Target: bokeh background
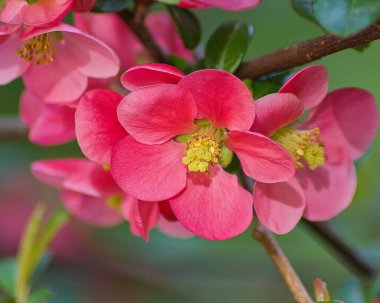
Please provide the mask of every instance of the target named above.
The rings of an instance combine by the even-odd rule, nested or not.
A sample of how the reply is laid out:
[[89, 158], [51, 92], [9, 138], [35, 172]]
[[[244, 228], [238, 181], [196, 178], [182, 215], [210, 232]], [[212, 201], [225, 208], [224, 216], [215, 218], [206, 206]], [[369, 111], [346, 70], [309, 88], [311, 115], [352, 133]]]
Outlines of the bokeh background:
[[[61, 303], [74, 302], [155, 302], [208, 303], [241, 302], [293, 302], [292, 298], [276, 270], [260, 245], [251, 236], [252, 228], [238, 238], [221, 242], [211, 242], [196, 237], [189, 240], [172, 239], [156, 231], [152, 232], [149, 244], [131, 235], [127, 223], [113, 229], [102, 229], [74, 223], [63, 231], [54, 245], [57, 256], [40, 282], [54, 292], [53, 302]], [[23, 140], [0, 141], [0, 258], [15, 253], [19, 235], [34, 204], [38, 201], [45, 201], [52, 205], [59, 203], [58, 193], [35, 180], [29, 173], [29, 164], [34, 160], [48, 158], [82, 156], [78, 146], [74, 143], [56, 147], [40, 147]], [[234, 13], [213, 9], [196, 12], [202, 22], [204, 42], [223, 20], [244, 20], [255, 25], [255, 36], [246, 58], [253, 58], [273, 51], [284, 46], [323, 34], [317, 26], [298, 16], [293, 10], [289, 0], [264, 0], [262, 5], [250, 11]], [[335, 230], [351, 245], [380, 263], [380, 135], [372, 148], [357, 164], [358, 188], [354, 200], [349, 208], [330, 222]], [[300, 224], [296, 229], [287, 235], [277, 238], [304, 282], [310, 290], [314, 278], [319, 277], [327, 282], [335, 299], [345, 299], [347, 303], [362, 303], [356, 289], [355, 280], [335, 256], [306, 225]], [[316, 62], [327, 66], [330, 77], [330, 90], [342, 87], [357, 86], [371, 91], [380, 102], [380, 41], [372, 43], [364, 52], [349, 49]], [[0, 88], [0, 114], [14, 116], [18, 111], [18, 100], [22, 87], [21, 81], [15, 81], [10, 85]]]

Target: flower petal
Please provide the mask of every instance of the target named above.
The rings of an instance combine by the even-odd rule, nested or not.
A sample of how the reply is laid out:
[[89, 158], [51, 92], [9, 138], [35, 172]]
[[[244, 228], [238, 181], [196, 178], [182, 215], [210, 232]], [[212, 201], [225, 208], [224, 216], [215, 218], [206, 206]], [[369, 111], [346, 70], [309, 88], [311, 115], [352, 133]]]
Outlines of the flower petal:
[[284, 148], [267, 137], [257, 133], [246, 132], [230, 131], [225, 142], [227, 147], [237, 154], [245, 173], [252, 178], [260, 182], [267, 183], [283, 182], [288, 180], [295, 174], [295, 165], [293, 160]]
[[297, 170], [296, 176], [299, 182], [304, 189], [306, 200], [306, 207], [304, 216], [307, 220], [314, 221], [324, 221], [332, 218], [344, 210], [351, 202], [356, 189], [356, 177], [354, 164], [349, 161], [348, 162], [338, 165], [327, 163], [313, 171], [306, 168]]
[[293, 178], [286, 182], [276, 183], [271, 184], [256, 182], [254, 187], [253, 198], [255, 211], [261, 223], [271, 231], [278, 234], [283, 234], [287, 233], [293, 229], [302, 217], [306, 205], [303, 190], [296, 179]]
[[53, 159], [36, 161], [31, 164], [31, 171], [34, 176], [42, 182], [43, 182], [56, 187], [61, 187], [65, 179], [66, 179], [74, 174], [92, 169], [92, 168], [97, 165], [85, 159], [75, 158], [70, 158], [66, 159]]
[[189, 239], [193, 237], [194, 235], [184, 227], [177, 221], [175, 222], [167, 220], [163, 217], [160, 217], [158, 222], [157, 225], [157, 229], [168, 236], [183, 239]]
[[251, 130], [269, 136], [273, 134], [279, 129], [293, 122], [301, 116], [304, 110], [302, 101], [292, 94], [280, 93], [266, 95], [255, 102], [256, 112], [256, 116]]
[[343, 148], [351, 159], [357, 159], [366, 151], [375, 138], [379, 121], [377, 108], [375, 99], [372, 94], [365, 90], [357, 88], [344, 88], [330, 92], [320, 105], [315, 111], [311, 113], [310, 117], [302, 127], [310, 128], [319, 127], [323, 143], [328, 147], [333, 147], [335, 146]]
[[146, 202], [138, 200], [132, 196], [128, 196], [125, 203], [122, 205], [124, 217], [126, 217], [129, 221], [131, 230], [134, 235], [142, 237], [146, 242], [149, 240], [149, 233], [151, 229], [155, 226], [157, 222], [159, 217], [159, 213], [158, 204], [154, 202]]
[[130, 93], [121, 102], [118, 109], [118, 117], [120, 122], [128, 132], [131, 135], [138, 141], [145, 144], [160, 144], [178, 135], [188, 133], [195, 130], [194, 120], [196, 116], [196, 107], [192, 96], [187, 92], [177, 87], [176, 85], [167, 84], [144, 88]]
[[327, 71], [325, 67], [320, 65], [314, 65], [305, 68], [299, 71], [290, 78], [282, 87], [279, 92], [282, 93], [291, 93], [295, 95], [302, 101], [305, 108], [306, 109], [312, 108], [320, 103], [326, 95], [328, 88], [328, 76]]
[[181, 71], [174, 67], [166, 64], [154, 63], [144, 64], [138, 65], [127, 70], [121, 77], [121, 84], [127, 89], [131, 91], [144, 87], [161, 84], [177, 84], [185, 75]]
[[104, 89], [88, 91], [81, 99], [77, 109], [75, 118], [76, 128], [76, 134], [79, 145], [82, 151], [90, 160], [101, 164], [110, 163], [112, 147], [119, 141], [127, 135], [126, 131], [122, 127], [117, 118], [117, 108], [123, 96], [116, 92]]
[[45, 64], [35, 65], [37, 64], [31, 64], [27, 72], [24, 73], [23, 80], [26, 88], [37, 97], [43, 99], [45, 102], [55, 104], [67, 104], [77, 100], [83, 94], [87, 87], [87, 77], [78, 71], [66, 58], [66, 51], [62, 46], [58, 45], [56, 50], [57, 54], [55, 57], [54, 61], [47, 65]]
[[7, 84], [21, 76], [26, 70], [28, 67], [30, 65], [18, 56], [17, 51], [21, 46], [21, 40], [15, 35], [0, 35], [0, 51], [1, 55], [0, 66], [0, 85], [4, 85]]
[[128, 136], [117, 143], [113, 149], [111, 159], [111, 172], [117, 184], [129, 194], [141, 200], [148, 201], [160, 201], [169, 199], [180, 192], [186, 186], [186, 168], [182, 163], [182, 158], [184, 155], [184, 146], [173, 141], [169, 141], [160, 145], [145, 145], [138, 142], [131, 137], [133, 136]]
[[61, 193], [61, 198], [67, 210], [77, 218], [82, 221], [89, 224], [94, 225], [106, 227], [113, 226], [121, 222], [122, 218], [121, 214], [116, 210], [109, 207], [105, 198], [98, 198], [68, 190], [63, 190]]
[[224, 71], [214, 70], [201, 70], [188, 75], [179, 82], [178, 86], [190, 92], [193, 96], [198, 109], [198, 113], [197, 117], [202, 119], [204, 118], [210, 120], [216, 127], [227, 128], [233, 130], [249, 130], [254, 120], [255, 114], [255, 106], [250, 92], [243, 82], [233, 75]]
[[247, 229], [252, 220], [252, 198], [251, 194], [239, 185], [237, 177], [226, 172], [221, 167], [213, 167], [209, 174], [197, 173], [188, 173], [187, 185], [184, 191], [170, 200], [171, 207], [179, 222], [190, 231], [201, 237], [212, 240], [224, 240], [239, 235]]

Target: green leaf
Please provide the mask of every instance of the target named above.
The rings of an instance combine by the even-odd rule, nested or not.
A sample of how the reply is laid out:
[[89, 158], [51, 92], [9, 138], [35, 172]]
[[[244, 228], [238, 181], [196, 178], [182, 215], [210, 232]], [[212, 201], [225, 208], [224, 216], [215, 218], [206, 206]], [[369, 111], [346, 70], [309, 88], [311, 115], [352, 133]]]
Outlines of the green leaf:
[[97, 0], [95, 6], [92, 10], [92, 11], [97, 12], [117, 12], [121, 11], [126, 8], [131, 4], [131, 0]]
[[315, 19], [319, 22], [320, 25], [328, 31], [342, 36], [346, 36], [354, 34], [366, 28], [376, 21], [380, 16], [380, 1], [368, 0], [313, 0], [313, 11]]
[[179, 3], [181, 1], [179, 0], [159, 0], [157, 1], [165, 4], [174, 5]]
[[167, 8], [169, 12], [177, 27], [179, 33], [183, 41], [186, 48], [191, 49], [195, 48], [200, 41], [201, 37], [201, 27], [199, 21], [195, 15], [191, 11], [175, 6], [169, 6], [168, 4]]
[[254, 30], [252, 25], [239, 21], [229, 22], [222, 25], [213, 33], [208, 42], [206, 47], [205, 60], [206, 67], [224, 70], [233, 73], [237, 69], [244, 58], [250, 43], [253, 37]]
[[295, 11], [302, 16], [310, 20], [314, 21], [313, 8], [313, 0], [292, 0], [292, 5]]
[[17, 264], [17, 260], [14, 258], [6, 258], [8, 259], [1, 260], [0, 263], [0, 290], [2, 291], [9, 296], [13, 297], [15, 296], [16, 282]]
[[38, 289], [31, 293], [28, 303], [44, 303], [51, 302], [52, 294], [53, 296], [52, 292], [46, 289]]

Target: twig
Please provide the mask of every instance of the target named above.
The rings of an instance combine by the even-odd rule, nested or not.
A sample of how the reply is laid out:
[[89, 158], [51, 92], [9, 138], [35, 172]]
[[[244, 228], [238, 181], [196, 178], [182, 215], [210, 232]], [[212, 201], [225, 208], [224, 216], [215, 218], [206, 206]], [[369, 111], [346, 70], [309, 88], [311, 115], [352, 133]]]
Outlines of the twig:
[[263, 226], [258, 222], [255, 228], [254, 232], [254, 236], [265, 248], [272, 259], [272, 260], [278, 269], [289, 289], [293, 295], [296, 302], [301, 303], [313, 303], [313, 301], [310, 297], [308, 293], [297, 274], [290, 263], [272, 234]]
[[326, 35], [292, 45], [279, 50], [275, 52], [252, 60], [247, 62], [243, 63], [237, 72], [237, 76], [243, 79], [248, 78], [252, 78], [254, 79], [270, 73], [282, 71], [314, 61], [328, 55], [350, 48], [364, 44], [375, 40], [380, 39], [380, 23], [375, 23], [375, 24], [363, 31], [348, 38], [344, 38], [333, 35]]
[[144, 46], [150, 55], [155, 61], [163, 63], [166, 62], [166, 58], [163, 52], [147, 28], [144, 23], [144, 19], [146, 11], [149, 5], [145, 2], [136, 2], [136, 9], [134, 13], [133, 13], [128, 10], [124, 10], [118, 13], [123, 20], [129, 27]]
[[325, 241], [339, 256], [352, 270], [360, 276], [367, 279], [373, 279], [379, 276], [379, 272], [377, 268], [376, 268], [350, 247], [345, 243], [327, 223], [320, 223], [304, 221], [307, 225]]
[[0, 117], [0, 140], [14, 139], [18, 139], [27, 137], [27, 130], [26, 128], [18, 118], [10, 117]]

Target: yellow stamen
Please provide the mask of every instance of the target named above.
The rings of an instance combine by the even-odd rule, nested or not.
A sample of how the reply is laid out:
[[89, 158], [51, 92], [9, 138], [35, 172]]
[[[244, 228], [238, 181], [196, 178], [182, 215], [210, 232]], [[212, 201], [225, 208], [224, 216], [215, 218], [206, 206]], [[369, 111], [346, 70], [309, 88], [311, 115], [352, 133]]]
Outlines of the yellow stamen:
[[319, 166], [325, 164], [325, 152], [323, 144], [320, 138], [320, 134], [318, 128], [308, 131], [291, 129], [293, 128], [284, 127], [276, 132], [273, 136], [273, 139], [279, 143], [290, 153], [294, 160], [298, 168], [303, 168], [305, 162], [309, 168], [313, 170]]
[[122, 196], [120, 195], [112, 195], [114, 196], [110, 196], [107, 200], [107, 204], [111, 209], [115, 209], [119, 212], [123, 211], [121, 209]]
[[23, 45], [17, 50], [17, 54], [23, 59], [27, 62], [34, 61], [36, 65], [43, 63], [48, 64], [54, 61], [54, 57], [53, 55], [55, 50], [54, 43], [54, 35], [50, 33], [44, 33], [46, 34], [39, 35], [25, 41]]

